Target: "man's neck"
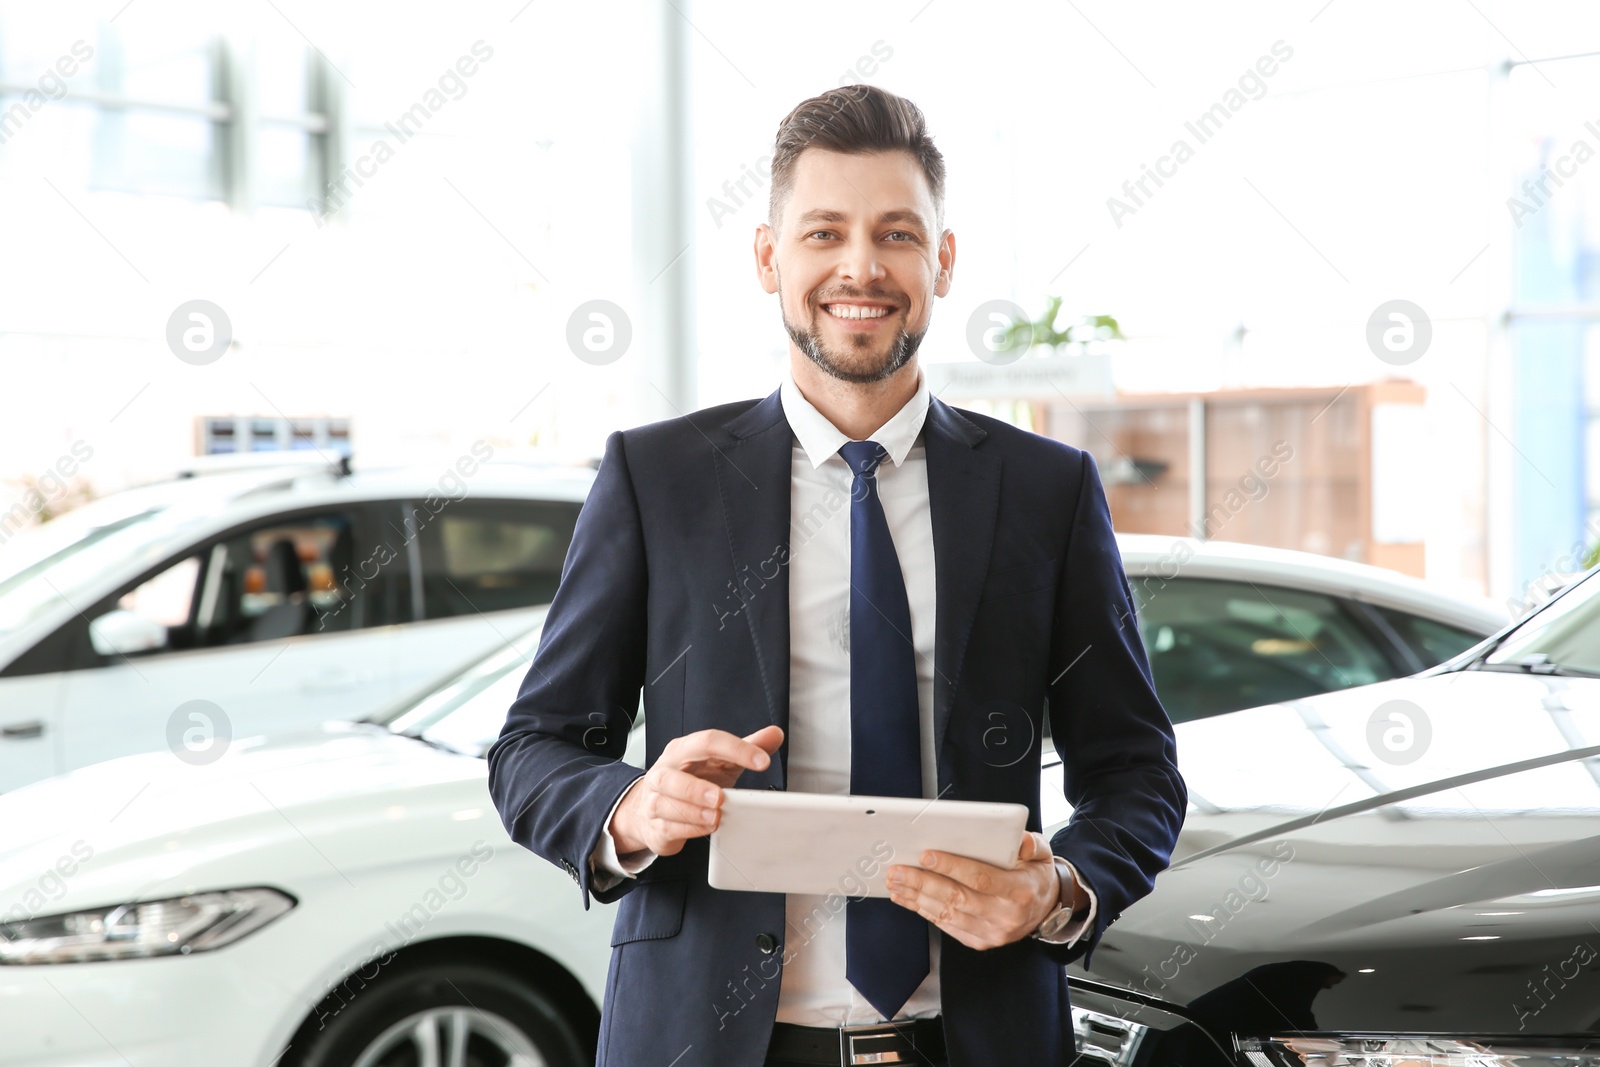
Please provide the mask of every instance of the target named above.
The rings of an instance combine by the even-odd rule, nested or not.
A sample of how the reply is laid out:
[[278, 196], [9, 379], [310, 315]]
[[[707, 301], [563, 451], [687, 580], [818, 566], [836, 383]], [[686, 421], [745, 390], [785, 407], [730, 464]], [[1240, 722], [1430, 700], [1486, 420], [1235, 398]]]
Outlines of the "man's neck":
[[802, 396], [837, 428], [852, 440], [865, 440], [898, 413], [917, 392], [921, 375], [915, 356], [886, 380], [869, 383], [846, 382], [826, 374], [802, 353], [791, 349], [791, 373]]

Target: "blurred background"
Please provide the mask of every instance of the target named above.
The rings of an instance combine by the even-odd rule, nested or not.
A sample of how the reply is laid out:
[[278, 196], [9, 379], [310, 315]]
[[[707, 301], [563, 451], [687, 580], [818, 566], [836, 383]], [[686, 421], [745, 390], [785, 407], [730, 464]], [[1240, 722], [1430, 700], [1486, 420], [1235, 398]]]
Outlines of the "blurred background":
[[[519, 697], [608, 433], [775, 390], [787, 369], [789, 339], [754, 270], [776, 128], [797, 103], [836, 86], [872, 83], [919, 104], [946, 162], [956, 268], [919, 353], [936, 396], [1091, 451], [1104, 479], [1154, 684], [1177, 735], [1190, 798], [1179, 874], [1096, 960], [1097, 994], [1073, 981], [1073, 1019], [1086, 1060], [1111, 1067], [1178, 1062], [1188, 1045], [1140, 1046], [1142, 1029], [1268, 1035], [1213, 1013], [1252, 975], [1314, 974], [1318, 991], [1276, 980], [1347, 1052], [1370, 1060], [1377, 1034], [1431, 1034], [1383, 1056], [1427, 1063], [1528, 1059], [1529, 1040], [1587, 1035], [1550, 1055], [1592, 1063], [1598, 996], [1539, 994], [1594, 933], [1600, 698], [1600, 577], [1529, 613], [1595, 558], [1600, 530], [1600, 7], [1575, 0], [1256, 0], [1224, 4], [919, 0], [761, 5], [715, 0], [482, 0], [431, 6], [346, 0], [0, 2], [0, 1020], [0, 1067], [399, 1067], [593, 1063], [614, 938], [611, 908], [579, 906], [574, 863], [513, 842], [486, 788], [486, 754]], [[1073, 810], [1037, 686], [1031, 707], [963, 686], [950, 739], [993, 768], [1041, 759], [1040, 825], [1061, 826]], [[640, 707], [590, 711], [582, 745], [643, 765], [643, 706], [682, 718], [707, 667], [654, 646]], [[1277, 835], [1303, 848], [1266, 908], [1240, 920], [1250, 848]], [[754, 595], [750, 567], [731, 556], [727, 585], [702, 591], [720, 621]], [[618, 935], [654, 938], [686, 896], [678, 889]], [[684, 1003], [713, 988], [722, 1027], [722, 976], [685, 975]], [[706, 1040], [667, 1063], [725, 1062]], [[1146, 985], [1192, 944], [1179, 982]], [[1484, 1043], [1516, 1021], [1516, 1052]]]
[[752, 236], [767, 210], [767, 165], [777, 124], [800, 99], [862, 81], [908, 96], [923, 109], [949, 168], [947, 219], [959, 242], [954, 286], [936, 309], [922, 355], [939, 396], [1092, 450], [1105, 473], [1119, 530], [1275, 545], [1377, 564], [1517, 607], [1537, 584], [1579, 569], [1600, 528], [1600, 343], [1596, 248], [1600, 245], [1600, 10], [1579, 2], [1317, 0], [1206, 5], [903, 2], [778, 8], [704, 0], [572, 6], [525, 0], [420, 8], [345, 1], [27, 3], [0, 1], [0, 483], [0, 537], [208, 455], [307, 449], [364, 463], [448, 464], [479, 440], [500, 455], [592, 461], [611, 430], [773, 390], [784, 371], [788, 338], [753, 273]]

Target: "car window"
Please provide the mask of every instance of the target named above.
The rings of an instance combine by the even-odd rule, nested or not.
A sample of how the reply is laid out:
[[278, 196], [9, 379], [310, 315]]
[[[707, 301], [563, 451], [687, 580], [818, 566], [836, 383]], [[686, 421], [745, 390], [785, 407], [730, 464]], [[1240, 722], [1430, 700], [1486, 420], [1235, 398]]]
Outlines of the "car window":
[[323, 632], [336, 632], [361, 628], [368, 604], [367, 598], [356, 596], [349, 577], [354, 553], [352, 517], [344, 513], [320, 513], [259, 527], [225, 542], [220, 553], [213, 549], [210, 559], [212, 567], [223, 566], [217, 581], [207, 574], [207, 608], [214, 601], [216, 608], [205, 620], [208, 644], [236, 644]]
[[[8, 525], [0, 521], [0, 633], [18, 630], [65, 602], [77, 604], [112, 573], [137, 572], [169, 555], [175, 546], [197, 538], [196, 528], [208, 527], [248, 485], [240, 476], [217, 474], [198, 479], [185, 479], [128, 488], [97, 499], [7, 538]], [[261, 474], [248, 475], [248, 482], [260, 482]]]
[[1425, 667], [1431, 667], [1455, 656], [1482, 641], [1485, 635], [1396, 610], [1375, 605], [1369, 605], [1395, 632], [1415, 654]]
[[45, 614], [58, 608], [62, 601], [74, 602], [111, 570], [153, 564], [171, 551], [170, 542], [184, 534], [186, 528], [206, 520], [205, 511], [173, 507], [124, 516], [103, 525], [81, 528], [67, 523], [63, 529], [79, 531], [75, 536], [58, 535], [48, 522], [29, 544], [50, 547], [50, 551], [34, 553], [26, 564], [15, 566], [6, 563], [6, 577], [0, 580], [0, 634], [22, 629]]
[[[379, 718], [396, 732], [416, 736], [465, 754], [482, 756], [500, 734], [509, 708], [517, 698], [528, 673], [531, 655], [537, 646], [538, 632], [527, 633], [396, 712]], [[604, 715], [591, 711], [596, 733], [585, 742], [602, 740]], [[632, 724], [635, 733], [643, 727], [642, 701]]]
[[1137, 616], [1158, 693], [1172, 721], [1181, 722], [1393, 678], [1394, 670], [1380, 648], [1334, 598], [1310, 592], [1246, 582], [1178, 578], [1145, 587]]
[[169, 628], [183, 627], [188, 624], [192, 616], [200, 567], [199, 555], [186, 558], [171, 566], [120, 597], [117, 606], [122, 609], [134, 611], [145, 618]]
[[116, 606], [167, 628], [166, 641], [157, 647], [125, 651], [133, 655], [240, 644], [312, 634], [360, 629], [374, 613], [370, 598], [359, 595], [361, 582], [353, 576], [354, 539], [352, 517], [341, 510], [275, 520], [232, 536], [164, 569], [119, 597]]
[[460, 501], [447, 502], [437, 514], [430, 514], [426, 506], [417, 504], [408, 523], [421, 528], [416, 539], [421, 550], [423, 618], [437, 619], [547, 604], [553, 599], [581, 505], [551, 501]]
[[1600, 674], [1600, 626], [1596, 625], [1600, 610], [1600, 576], [1591, 573], [1581, 584], [1569, 590], [1519, 624], [1485, 659], [1485, 666], [1510, 665], [1525, 667], [1537, 666], [1541, 671], [1552, 672], [1559, 667], [1585, 674]]

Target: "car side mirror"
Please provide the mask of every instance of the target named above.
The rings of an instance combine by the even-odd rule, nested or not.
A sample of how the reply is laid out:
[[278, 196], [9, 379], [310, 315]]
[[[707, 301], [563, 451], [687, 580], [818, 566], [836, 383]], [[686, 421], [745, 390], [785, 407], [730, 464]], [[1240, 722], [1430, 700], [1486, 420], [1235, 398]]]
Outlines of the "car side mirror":
[[168, 628], [129, 609], [115, 609], [91, 621], [89, 628], [91, 644], [97, 653], [107, 656], [125, 655], [165, 648], [168, 644]]

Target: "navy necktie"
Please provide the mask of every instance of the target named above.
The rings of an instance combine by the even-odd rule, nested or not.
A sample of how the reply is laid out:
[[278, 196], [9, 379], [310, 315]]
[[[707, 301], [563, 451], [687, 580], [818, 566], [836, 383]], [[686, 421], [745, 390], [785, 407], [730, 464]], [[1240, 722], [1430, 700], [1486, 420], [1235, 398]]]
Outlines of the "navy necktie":
[[[879, 495], [875, 472], [887, 453], [879, 443], [851, 441], [839, 450], [854, 473], [851, 494], [851, 581], [849, 628], [851, 716], [851, 794], [915, 797], [923, 796], [917, 679], [908, 599], [904, 580]], [[885, 898], [849, 899], [846, 914], [847, 979], [886, 1020], [893, 1018], [929, 972], [928, 925], [919, 915]], [[895, 857], [896, 862], [915, 862], [915, 857]]]

